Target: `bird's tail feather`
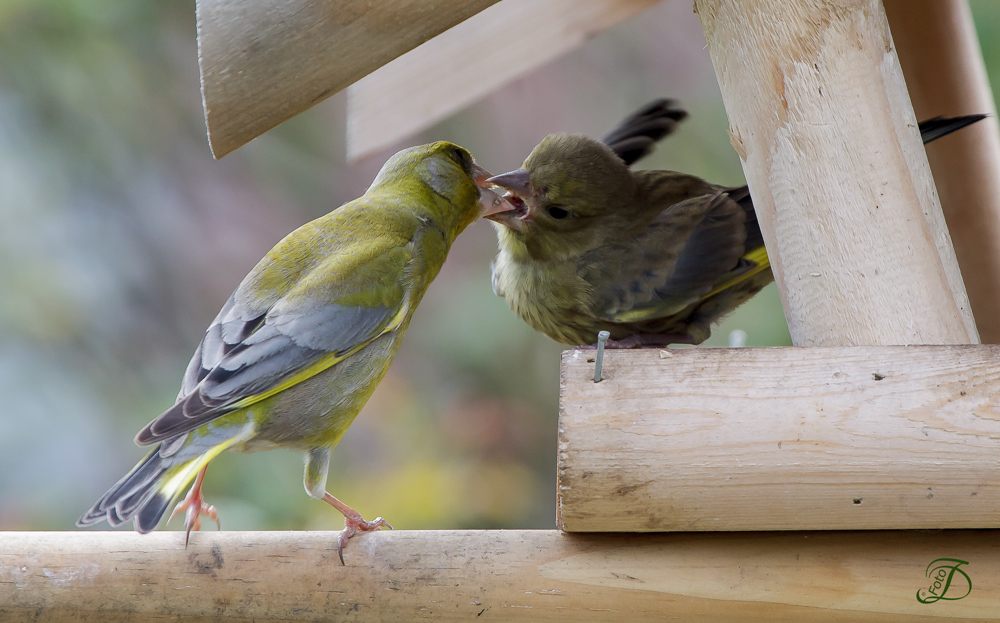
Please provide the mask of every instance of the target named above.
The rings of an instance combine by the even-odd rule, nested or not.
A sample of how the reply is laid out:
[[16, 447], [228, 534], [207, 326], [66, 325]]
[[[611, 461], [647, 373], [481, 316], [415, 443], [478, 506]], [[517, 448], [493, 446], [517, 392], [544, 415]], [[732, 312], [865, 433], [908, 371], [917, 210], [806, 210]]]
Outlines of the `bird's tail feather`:
[[181, 453], [185, 458], [173, 455], [164, 458], [161, 454], [162, 444], [155, 448], [104, 495], [75, 524], [80, 527], [89, 526], [106, 519], [110, 525], [116, 526], [130, 519], [134, 520], [136, 531], [146, 534], [156, 528], [169, 506], [176, 501], [202, 468], [227, 448], [246, 439], [246, 435], [238, 433], [198, 454]]
[[678, 123], [687, 116], [687, 112], [679, 108], [674, 100], [658, 99], [641, 108], [625, 119], [601, 139], [629, 166], [653, 151], [655, 143], [672, 133], [676, 128]]
[[769, 259], [765, 247], [762, 245], [750, 250], [741, 257], [740, 263], [734, 273], [727, 279], [717, 284], [702, 300], [709, 298], [770, 268]]
[[759, 248], [763, 248], [764, 243], [751, 195], [747, 186], [743, 186], [727, 191], [727, 195], [734, 201], [741, 206], [746, 217], [745, 224], [747, 235], [744, 245], [748, 253]]
[[926, 144], [953, 132], [984, 119], [988, 115], [982, 114], [973, 114], [964, 116], [952, 117], [948, 118], [940, 116], [925, 120], [919, 123], [919, 128], [923, 143]]

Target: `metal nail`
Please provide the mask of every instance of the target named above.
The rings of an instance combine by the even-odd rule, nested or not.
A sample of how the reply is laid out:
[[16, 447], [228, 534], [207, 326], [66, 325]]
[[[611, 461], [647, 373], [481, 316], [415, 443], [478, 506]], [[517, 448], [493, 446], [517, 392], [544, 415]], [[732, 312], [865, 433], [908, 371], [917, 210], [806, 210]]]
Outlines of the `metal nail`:
[[597, 352], [595, 360], [595, 365], [594, 382], [597, 383], [602, 380], [602, 366], [606, 340], [610, 337], [610, 333], [607, 331], [600, 331], [598, 335]]

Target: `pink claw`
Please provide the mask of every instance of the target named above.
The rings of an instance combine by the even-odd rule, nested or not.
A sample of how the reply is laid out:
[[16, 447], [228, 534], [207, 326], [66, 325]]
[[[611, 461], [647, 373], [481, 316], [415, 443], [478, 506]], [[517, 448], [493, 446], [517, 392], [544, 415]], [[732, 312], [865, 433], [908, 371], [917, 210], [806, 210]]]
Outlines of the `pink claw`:
[[200, 517], [204, 515], [215, 521], [221, 531], [221, 523], [215, 505], [209, 505], [204, 502], [201, 489], [205, 474], [207, 470], [207, 465], [199, 473], [194, 483], [188, 493], [182, 501], [176, 505], [169, 518], [168, 522], [183, 510], [185, 514], [185, 526], [186, 530], [185, 549], [188, 545], [191, 531], [200, 529]]

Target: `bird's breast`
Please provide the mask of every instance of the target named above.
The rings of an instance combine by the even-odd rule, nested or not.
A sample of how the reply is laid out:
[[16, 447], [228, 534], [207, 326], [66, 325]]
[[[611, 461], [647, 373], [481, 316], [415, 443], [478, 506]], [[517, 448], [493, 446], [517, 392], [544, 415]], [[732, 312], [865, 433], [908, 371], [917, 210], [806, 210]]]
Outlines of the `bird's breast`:
[[549, 264], [516, 261], [510, 254], [501, 251], [493, 266], [494, 289], [515, 313], [530, 326], [557, 341], [568, 344], [581, 344], [593, 341], [582, 337], [589, 334], [589, 328], [592, 323], [589, 312], [592, 297], [589, 286], [577, 275], [575, 264], [568, 262]]

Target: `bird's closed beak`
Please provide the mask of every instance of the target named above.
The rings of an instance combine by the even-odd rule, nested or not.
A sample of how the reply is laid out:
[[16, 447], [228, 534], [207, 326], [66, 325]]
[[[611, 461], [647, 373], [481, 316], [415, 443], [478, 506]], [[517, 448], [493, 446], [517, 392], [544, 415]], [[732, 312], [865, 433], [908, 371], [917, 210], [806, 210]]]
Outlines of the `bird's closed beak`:
[[472, 168], [472, 176], [474, 180], [480, 187], [484, 187], [488, 178], [492, 177], [493, 175], [477, 164], [473, 163]]

